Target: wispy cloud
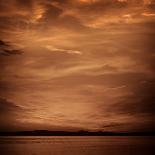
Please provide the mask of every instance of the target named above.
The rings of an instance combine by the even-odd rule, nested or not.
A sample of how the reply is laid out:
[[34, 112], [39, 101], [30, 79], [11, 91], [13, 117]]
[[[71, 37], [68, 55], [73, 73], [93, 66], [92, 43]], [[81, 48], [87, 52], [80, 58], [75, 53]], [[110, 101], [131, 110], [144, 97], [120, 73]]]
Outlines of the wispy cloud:
[[22, 54], [22, 50], [18, 49], [13, 49], [14, 47], [9, 43], [3, 42], [5, 41], [0, 40], [0, 55], [6, 56], [17, 55]]

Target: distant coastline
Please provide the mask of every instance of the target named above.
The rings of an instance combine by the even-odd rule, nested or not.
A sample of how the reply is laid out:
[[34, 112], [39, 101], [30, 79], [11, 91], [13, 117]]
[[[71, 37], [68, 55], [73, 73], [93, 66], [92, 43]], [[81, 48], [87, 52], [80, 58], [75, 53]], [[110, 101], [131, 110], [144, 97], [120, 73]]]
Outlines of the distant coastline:
[[96, 132], [84, 131], [70, 132], [72, 131], [56, 131], [40, 130], [36, 130], [32, 131], [22, 131], [8, 132], [2, 131], [0, 132], [0, 136], [155, 136], [155, 132], [104, 132], [100, 131]]

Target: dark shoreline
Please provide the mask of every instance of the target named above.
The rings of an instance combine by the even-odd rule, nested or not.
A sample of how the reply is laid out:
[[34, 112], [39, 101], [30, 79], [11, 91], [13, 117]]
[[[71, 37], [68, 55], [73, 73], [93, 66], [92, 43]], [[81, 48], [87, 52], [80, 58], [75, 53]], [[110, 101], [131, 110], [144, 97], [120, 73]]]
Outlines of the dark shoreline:
[[0, 132], [0, 136], [155, 136], [155, 132], [129, 132], [131, 133], [123, 132], [119, 133], [113, 132], [95, 132], [81, 131], [77, 132], [61, 131], [52, 131], [40, 130], [37, 130], [33, 131], [24, 131], [8, 132]]

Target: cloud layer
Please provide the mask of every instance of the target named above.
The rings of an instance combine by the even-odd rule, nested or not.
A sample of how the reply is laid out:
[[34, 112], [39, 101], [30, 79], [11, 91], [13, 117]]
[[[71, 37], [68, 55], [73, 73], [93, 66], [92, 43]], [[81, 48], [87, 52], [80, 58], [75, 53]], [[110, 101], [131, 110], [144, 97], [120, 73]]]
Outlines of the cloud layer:
[[0, 5], [0, 32], [1, 36], [0, 45], [0, 67], [2, 68], [0, 72], [0, 108], [1, 114], [7, 121], [0, 120], [3, 129], [9, 128], [16, 129], [56, 129], [75, 130], [79, 129], [117, 131], [135, 131], [154, 130], [154, 119], [155, 115], [154, 110], [155, 78], [155, 46], [154, 42], [155, 13], [154, 9], [155, 5], [155, 1], [151, 0], [133, 0], [66, 0], [62, 1], [58, 0], [40, 0], [36, 1], [32, 0], [13, 0], [8, 2], [1, 0]]

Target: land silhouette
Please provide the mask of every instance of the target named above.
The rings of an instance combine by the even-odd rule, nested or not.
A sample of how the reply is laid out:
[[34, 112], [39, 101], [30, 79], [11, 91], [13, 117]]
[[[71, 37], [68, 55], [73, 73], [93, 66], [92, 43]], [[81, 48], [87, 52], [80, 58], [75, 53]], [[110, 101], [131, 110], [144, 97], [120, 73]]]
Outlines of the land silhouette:
[[10, 132], [6, 131], [2, 131], [0, 132], [0, 136], [155, 136], [155, 132], [112, 132], [96, 131], [86, 131], [82, 130], [78, 131], [74, 132], [76, 131], [57, 131], [41, 130], [35, 130], [31, 131], [8, 131]]

